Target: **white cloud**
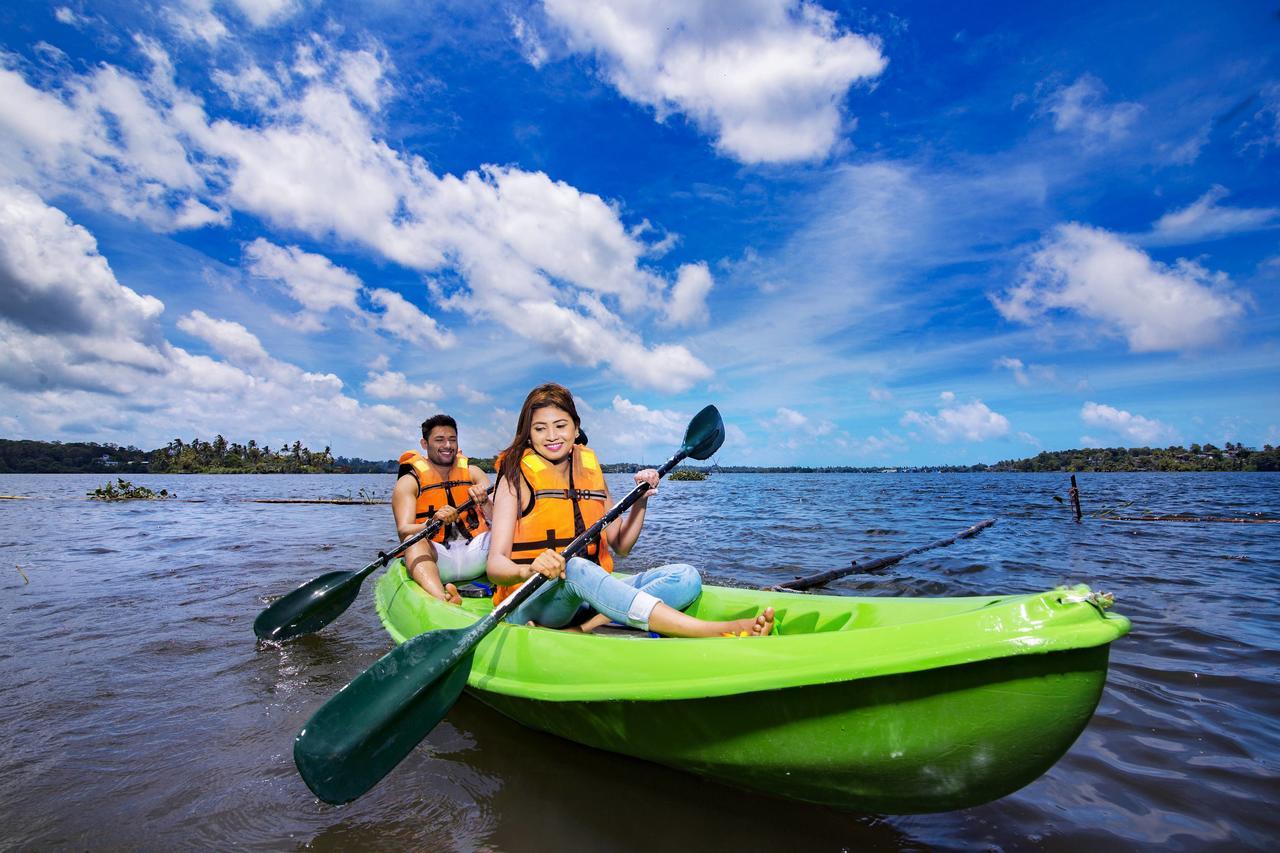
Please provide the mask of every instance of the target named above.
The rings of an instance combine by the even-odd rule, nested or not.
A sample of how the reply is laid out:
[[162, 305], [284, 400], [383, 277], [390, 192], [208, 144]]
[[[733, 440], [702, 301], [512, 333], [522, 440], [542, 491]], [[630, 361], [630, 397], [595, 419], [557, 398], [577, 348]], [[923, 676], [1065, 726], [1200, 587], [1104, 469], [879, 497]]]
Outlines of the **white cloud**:
[[1038, 386], [1058, 383], [1058, 378], [1056, 372], [1052, 367], [1032, 364], [1025, 364], [1018, 358], [1004, 356], [995, 360], [994, 367], [1010, 370], [1015, 382], [1021, 387], [1030, 387], [1034, 384]]
[[[108, 64], [68, 80], [57, 93], [34, 87], [12, 68], [0, 67], [0, 145], [15, 153], [0, 163], [0, 178], [80, 196], [164, 230], [226, 223], [233, 208], [318, 240], [341, 240], [423, 273], [456, 272], [464, 283], [449, 295], [446, 307], [500, 324], [566, 361], [613, 367], [616, 375], [637, 386], [679, 392], [712, 375], [706, 364], [679, 343], [646, 344], [622, 315], [650, 312], [670, 285], [667, 277], [642, 264], [651, 247], [625, 226], [615, 205], [542, 174], [489, 165], [461, 176], [435, 174], [421, 158], [396, 151], [375, 135], [376, 111], [391, 91], [382, 50], [339, 51], [315, 36], [297, 51], [295, 63], [214, 76], [250, 115], [245, 122], [206, 116], [202, 99], [176, 85], [171, 60], [154, 42], [138, 42], [153, 67], [146, 77], [133, 77]], [[407, 339], [444, 345], [452, 339], [434, 320], [396, 294], [383, 288], [368, 295], [383, 310], [379, 327]], [[676, 279], [677, 315], [698, 315], [697, 275]], [[315, 328], [315, 318], [292, 318], [296, 326]]]
[[798, 411], [785, 407], [778, 407], [774, 417], [763, 422], [764, 426], [769, 430], [806, 436], [813, 438], [829, 435], [835, 430], [835, 424], [828, 420], [812, 421], [809, 417]]
[[868, 395], [870, 399], [876, 402], [886, 402], [891, 401], [894, 397], [893, 393], [888, 389], [872, 386], [868, 388]]
[[1142, 236], [1142, 242], [1154, 245], [1172, 245], [1216, 239], [1239, 233], [1280, 226], [1280, 207], [1243, 208], [1218, 205], [1229, 193], [1225, 187], [1214, 185], [1198, 199], [1186, 207], [1168, 212], [1155, 222], [1150, 233]]
[[1088, 140], [1114, 142], [1124, 137], [1143, 111], [1142, 105], [1127, 102], [1105, 103], [1106, 88], [1098, 78], [1086, 73], [1070, 85], [1053, 90], [1042, 102], [1040, 115], [1053, 115], [1055, 129], [1062, 132], [1078, 132]]
[[523, 18], [513, 13], [508, 18], [513, 34], [520, 46], [522, 55], [527, 63], [539, 70], [548, 59], [548, 52], [535, 29]]
[[963, 404], [956, 403], [954, 392], [943, 392], [940, 396], [941, 403], [935, 415], [910, 410], [900, 419], [903, 426], [920, 426], [927, 430], [934, 438], [943, 443], [961, 440], [977, 442], [1004, 436], [1010, 431], [1010, 424], [1006, 417], [992, 410], [979, 399]]
[[[1176, 434], [1171, 427], [1157, 420], [1151, 419], [1109, 406], [1087, 401], [1082, 407], [1080, 414], [1082, 421], [1089, 426], [1105, 428], [1121, 435], [1128, 440], [1144, 446], [1160, 444], [1173, 440]], [[1091, 437], [1082, 437], [1082, 441]]]
[[1260, 108], [1233, 134], [1241, 140], [1241, 151], [1246, 152], [1257, 147], [1259, 156], [1264, 156], [1271, 147], [1280, 147], [1280, 82], [1268, 82], [1259, 92]]
[[1205, 123], [1190, 137], [1178, 144], [1163, 144], [1159, 146], [1159, 150], [1164, 153], [1169, 163], [1186, 166], [1195, 162], [1204, 146], [1209, 142], [1212, 130], [1212, 123]]
[[370, 374], [363, 386], [364, 391], [370, 396], [379, 399], [395, 399], [436, 402], [444, 395], [443, 388], [432, 382], [410, 383], [402, 372], [385, 371]]
[[230, 33], [225, 24], [212, 10], [214, 0], [181, 0], [164, 8], [164, 14], [179, 36], [189, 41], [202, 41], [209, 45], [215, 45]]
[[779, 407], [774, 418], [767, 422], [766, 425], [772, 428], [781, 429], [792, 429], [805, 426], [808, 422], [808, 418], [801, 413], [792, 409], [784, 407]]
[[673, 453], [680, 445], [690, 417], [676, 411], [650, 408], [618, 395], [614, 395], [609, 410], [592, 410], [592, 430], [607, 434], [612, 445], [620, 448], [641, 449], [654, 447], [660, 452], [668, 448]]
[[895, 454], [901, 454], [906, 452], [908, 448], [907, 442], [899, 436], [890, 432], [886, 429], [882, 429], [879, 435], [869, 435], [864, 438], [845, 440], [840, 438], [836, 442], [838, 446], [847, 447], [857, 457], [872, 457], [884, 459], [890, 458]]
[[292, 16], [302, 8], [302, 0], [231, 0], [232, 4], [239, 10], [252, 25], [259, 28], [278, 23]]
[[459, 384], [457, 387], [458, 394], [465, 400], [470, 403], [479, 405], [480, 404], [491, 403], [493, 399], [491, 395], [473, 388], [465, 384]]
[[627, 99], [652, 107], [660, 120], [672, 113], [685, 114], [704, 132], [715, 135], [718, 150], [746, 163], [802, 161], [823, 157], [839, 142], [842, 102], [852, 84], [876, 78], [888, 64], [876, 40], [840, 29], [834, 14], [807, 0], [760, 0], [730, 3], [705, 0], [660, 5], [636, 0], [543, 0], [547, 16], [562, 29], [572, 50], [597, 56], [603, 76]]
[[[205, 342], [222, 359], [190, 353], [166, 340], [159, 325], [162, 303], [119, 284], [90, 233], [24, 189], [0, 186], [0, 357], [0, 405], [14, 423], [14, 432], [40, 437], [63, 436], [89, 421], [93, 438], [155, 447], [177, 434], [210, 436], [219, 432], [271, 443], [300, 439], [315, 447], [341, 442], [351, 452], [380, 453], [379, 448], [414, 434], [413, 420], [393, 407], [364, 405], [343, 393], [343, 383], [333, 374], [311, 372], [269, 356], [258, 338], [242, 325], [195, 310], [178, 320], [179, 329]], [[60, 312], [60, 321], [50, 326], [48, 317]]]
[[1016, 383], [1022, 386], [1029, 386], [1029, 380], [1026, 375], [1023, 362], [1019, 359], [1010, 357], [1001, 357], [995, 361], [995, 366], [1008, 369], [1012, 372]]
[[375, 288], [369, 292], [370, 300], [384, 310], [377, 316], [378, 328], [409, 342], [438, 349], [449, 349], [457, 342], [455, 336], [439, 327], [435, 321], [397, 293], [383, 288]]
[[142, 335], [163, 309], [163, 303], [154, 297], [142, 295], [118, 283], [105, 258], [99, 254], [95, 238], [84, 228], [71, 222], [60, 210], [47, 206], [36, 194], [19, 187], [0, 185], [0, 294], [0, 316], [7, 317], [34, 331], [88, 333], [126, 337]]
[[713, 280], [706, 263], [684, 264], [680, 268], [666, 310], [665, 318], [667, 323], [673, 325], [687, 325], [707, 322], [709, 314], [705, 300], [713, 285]]
[[179, 319], [177, 324], [179, 329], [206, 342], [217, 352], [233, 363], [244, 365], [256, 365], [268, 362], [270, 358], [258, 338], [238, 323], [213, 318], [201, 311], [197, 310]]
[[91, 17], [85, 16], [78, 13], [66, 6], [59, 6], [54, 9], [54, 18], [61, 23], [80, 29], [84, 28], [94, 21]]
[[1108, 332], [1124, 336], [1133, 351], [1183, 350], [1207, 345], [1219, 340], [1243, 312], [1245, 297], [1234, 293], [1225, 274], [1213, 273], [1193, 261], [1181, 259], [1171, 266], [1159, 262], [1109, 231], [1072, 223], [1058, 226], [1030, 258], [1018, 283], [1000, 295], [991, 295], [992, 302], [1005, 319], [1028, 324], [1039, 323], [1054, 309], [1071, 310], [1100, 323]]
[[337, 266], [324, 256], [303, 251], [298, 246], [280, 247], [260, 237], [245, 246], [244, 253], [248, 261], [247, 269], [253, 276], [282, 282], [290, 296], [308, 311], [323, 314], [334, 308], [345, 309], [354, 313], [358, 311], [356, 297], [362, 287], [360, 279], [349, 271]]

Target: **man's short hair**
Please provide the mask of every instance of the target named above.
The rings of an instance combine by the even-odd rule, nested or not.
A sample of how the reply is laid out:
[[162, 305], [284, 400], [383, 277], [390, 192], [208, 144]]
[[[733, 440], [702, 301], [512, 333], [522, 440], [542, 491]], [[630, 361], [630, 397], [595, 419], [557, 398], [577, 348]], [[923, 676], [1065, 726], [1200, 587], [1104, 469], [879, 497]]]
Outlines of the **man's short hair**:
[[431, 431], [436, 427], [447, 426], [457, 432], [457, 424], [454, 418], [446, 414], [436, 414], [422, 422], [421, 426], [423, 439], [425, 440], [429, 439]]

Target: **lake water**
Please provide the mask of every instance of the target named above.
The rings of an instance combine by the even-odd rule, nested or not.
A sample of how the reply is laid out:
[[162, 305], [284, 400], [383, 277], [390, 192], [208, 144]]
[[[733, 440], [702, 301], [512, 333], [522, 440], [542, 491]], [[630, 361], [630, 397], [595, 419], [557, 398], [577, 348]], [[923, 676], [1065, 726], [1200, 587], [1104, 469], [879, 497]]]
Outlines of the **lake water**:
[[[831, 586], [830, 593], [922, 596], [1027, 592], [1081, 580], [1116, 594], [1116, 610], [1133, 619], [1133, 633], [1114, 644], [1108, 685], [1093, 721], [1067, 755], [1038, 781], [1001, 801], [954, 813], [904, 817], [850, 814], [751, 794], [523, 729], [467, 696], [400, 767], [363, 799], [342, 808], [320, 804], [295, 775], [291, 739], [319, 705], [391, 647], [372, 607], [372, 579], [350, 611], [320, 634], [278, 648], [255, 643], [252, 620], [270, 599], [325, 571], [358, 569], [393, 541], [389, 506], [257, 505], [248, 498], [390, 495], [388, 476], [136, 476], [134, 481], [203, 502], [95, 503], [82, 498], [104, 475], [1, 475], [0, 494], [30, 496], [0, 505], [0, 849], [287, 849], [450, 850], [875, 849], [968, 848], [1081, 850], [1264, 848], [1280, 837], [1280, 693], [1276, 686], [1280, 640], [1280, 524], [1073, 522], [1065, 503], [1067, 475], [719, 475], [702, 482], [665, 483], [651, 504], [645, 533], [623, 569], [640, 569], [677, 559], [697, 564], [708, 577], [762, 585], [907, 550], [995, 516], [999, 522], [975, 538], [912, 557], [873, 576], [854, 575]], [[1280, 517], [1280, 474], [1091, 474], [1079, 476], [1086, 513], [1130, 501], [1129, 511]], [[610, 477], [614, 495], [626, 493], [629, 476]]]

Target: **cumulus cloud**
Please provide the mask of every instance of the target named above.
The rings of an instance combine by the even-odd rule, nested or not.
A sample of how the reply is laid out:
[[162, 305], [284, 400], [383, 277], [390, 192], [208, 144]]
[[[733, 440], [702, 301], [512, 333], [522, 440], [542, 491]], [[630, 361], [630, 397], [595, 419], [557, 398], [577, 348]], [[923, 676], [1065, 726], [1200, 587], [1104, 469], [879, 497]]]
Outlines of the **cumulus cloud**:
[[954, 393], [947, 391], [940, 395], [940, 405], [934, 414], [924, 413], [913, 410], [906, 411], [900, 422], [904, 426], [918, 426], [923, 428], [937, 440], [945, 444], [960, 440], [977, 442], [1002, 437], [1010, 432], [1010, 423], [1006, 417], [992, 410], [980, 400], [974, 400], [968, 403], [958, 403]]
[[829, 420], [814, 421], [801, 412], [785, 407], [778, 407], [773, 417], [763, 422], [765, 427], [774, 431], [798, 434], [810, 437], [817, 437], [829, 435], [835, 430], [835, 424]]
[[[302, 331], [317, 331], [323, 328], [321, 317], [330, 311], [337, 309], [363, 323], [420, 346], [447, 350], [457, 342], [455, 336], [398, 293], [382, 288], [366, 289], [358, 277], [319, 254], [306, 252], [295, 246], [281, 247], [260, 237], [245, 247], [246, 269], [254, 276], [280, 282], [288, 294], [304, 308], [295, 316], [277, 319]], [[381, 308], [381, 312], [367, 311], [358, 304], [359, 295]]]
[[[235, 209], [318, 240], [338, 239], [424, 274], [455, 273], [461, 282], [444, 307], [499, 324], [570, 363], [613, 367], [615, 374], [634, 385], [678, 393], [711, 376], [711, 369], [684, 345], [673, 343], [647, 344], [623, 317], [662, 308], [669, 289], [671, 321], [694, 322], [702, 315], [709, 276], [703, 280], [696, 264], [670, 279], [643, 263], [652, 248], [637, 230], [625, 227], [614, 204], [543, 174], [489, 165], [462, 175], [437, 174], [420, 158], [395, 150], [377, 136], [378, 110], [391, 90], [381, 49], [341, 51], [315, 36], [296, 51], [295, 61], [263, 69], [251, 64], [213, 77], [248, 115], [246, 122], [207, 116], [202, 99], [176, 84], [171, 59], [156, 43], [137, 42], [153, 67], [146, 76], [134, 76], [106, 63], [49, 91], [30, 84], [14, 66], [0, 66], [0, 144], [14, 154], [0, 164], [0, 178], [84, 198], [166, 230], [225, 224]], [[451, 337], [430, 317], [391, 290], [371, 291], [369, 300], [383, 309], [379, 327], [410, 340], [447, 345]], [[322, 290], [302, 286], [296, 293], [317, 302], [345, 299], [351, 284], [332, 281]], [[292, 320], [300, 328], [318, 327], [314, 313]], [[278, 254], [262, 245], [262, 265]], [[292, 257], [294, 272], [307, 259]]]
[[248, 262], [246, 268], [254, 276], [278, 281], [283, 284], [287, 293], [308, 311], [323, 314], [334, 308], [342, 308], [355, 313], [357, 309], [356, 298], [362, 287], [360, 279], [349, 271], [337, 266], [324, 256], [306, 252], [295, 246], [283, 247], [275, 245], [263, 238], [258, 238], [245, 246], [244, 255]]
[[1173, 245], [1217, 239], [1240, 233], [1280, 226], [1280, 208], [1272, 207], [1244, 208], [1219, 205], [1220, 201], [1229, 195], [1229, 191], [1221, 185], [1214, 185], [1198, 199], [1186, 207], [1168, 212], [1154, 223], [1150, 233], [1142, 236], [1142, 242], [1154, 245]]
[[588, 408], [592, 426], [588, 433], [596, 432], [609, 435], [611, 444], [618, 448], [643, 450], [648, 447], [677, 449], [682, 441], [690, 416], [673, 410], [651, 408], [615, 394], [608, 409], [600, 410]]
[[206, 342], [217, 352], [233, 363], [244, 365], [257, 365], [269, 362], [270, 358], [258, 338], [242, 325], [237, 323], [213, 318], [202, 311], [197, 310], [179, 319], [177, 328]]
[[86, 229], [71, 222], [62, 211], [48, 206], [33, 192], [14, 186], [0, 185], [0, 294], [0, 314], [40, 333], [73, 332], [134, 338], [143, 335], [164, 308], [160, 300], [140, 294], [118, 283], [106, 260], [98, 251], [96, 240]]
[[1107, 332], [1125, 337], [1132, 351], [1185, 350], [1217, 342], [1244, 311], [1245, 297], [1235, 292], [1225, 274], [1211, 272], [1195, 262], [1181, 259], [1172, 265], [1162, 264], [1116, 235], [1101, 229], [1074, 223], [1058, 226], [1031, 256], [1018, 283], [1000, 295], [991, 295], [993, 304], [1005, 319], [1028, 324], [1040, 323], [1052, 310], [1070, 310], [1100, 323]]
[[[1083, 405], [1080, 414], [1081, 419], [1086, 425], [1108, 429], [1122, 436], [1127, 440], [1143, 446], [1151, 446], [1173, 440], [1176, 434], [1171, 427], [1157, 420], [1151, 419], [1109, 406], [1089, 401]], [[1096, 442], [1090, 446], [1097, 446], [1097, 440], [1085, 435], [1081, 440], [1087, 442]]]
[[679, 269], [676, 282], [673, 286], [665, 315], [666, 323], [673, 325], [687, 325], [707, 322], [709, 314], [705, 300], [713, 285], [713, 280], [706, 263], [685, 264]]
[[[364, 405], [344, 393], [342, 382], [332, 374], [311, 372], [270, 356], [258, 338], [242, 325], [194, 310], [177, 321], [178, 329], [205, 344], [216, 356], [195, 354], [166, 340], [158, 321], [164, 305], [119, 283], [88, 231], [26, 190], [0, 185], [0, 406], [13, 422], [13, 432], [37, 436], [56, 435], [91, 412], [96, 419], [94, 438], [158, 445], [172, 437], [157, 430], [208, 435], [228, 432], [274, 442], [298, 438], [321, 447], [339, 437], [357, 452], [377, 452], [376, 448], [413, 434], [413, 420], [393, 407]], [[51, 324], [47, 316], [60, 312], [64, 318]]]
[[671, 4], [655, 4], [633, 0], [543, 0], [547, 17], [563, 32], [571, 50], [596, 56], [602, 75], [627, 99], [653, 108], [660, 120], [673, 113], [683, 114], [705, 132], [714, 136], [720, 152], [746, 163], [803, 161], [823, 157], [838, 143], [842, 120], [841, 103], [852, 84], [875, 79], [888, 64], [876, 39], [842, 30], [833, 13], [808, 0], [761, 0], [734, 3], [700, 0]]
[[455, 336], [440, 327], [435, 321], [397, 293], [383, 288], [375, 288], [368, 293], [371, 301], [383, 310], [376, 320], [379, 328], [410, 343], [442, 349], [451, 348], [456, 342]]
[[1061, 132], [1077, 132], [1087, 140], [1097, 142], [1114, 142], [1126, 136], [1143, 111], [1142, 105], [1126, 102], [1106, 103], [1106, 88], [1097, 77], [1085, 73], [1070, 85], [1052, 90], [1041, 102], [1040, 115], [1052, 115], [1054, 128]]
[[368, 395], [377, 399], [391, 399], [435, 402], [443, 396], [443, 388], [439, 385], [431, 382], [411, 383], [403, 373], [391, 371], [370, 373], [363, 387]]

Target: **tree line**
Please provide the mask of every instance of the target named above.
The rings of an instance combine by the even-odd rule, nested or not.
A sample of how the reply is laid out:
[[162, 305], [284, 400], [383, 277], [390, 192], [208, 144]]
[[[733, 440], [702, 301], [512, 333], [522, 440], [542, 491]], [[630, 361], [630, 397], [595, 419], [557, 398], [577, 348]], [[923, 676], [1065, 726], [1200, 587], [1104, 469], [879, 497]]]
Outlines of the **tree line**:
[[0, 473], [383, 473], [396, 471], [395, 460], [373, 461], [356, 458], [334, 457], [329, 446], [315, 452], [298, 441], [274, 449], [251, 438], [247, 443], [229, 442], [220, 434], [211, 441], [194, 438], [188, 443], [177, 437], [163, 447], [148, 451], [133, 446], [123, 447], [114, 443], [74, 442], [69, 443], [0, 439]]
[[[220, 434], [211, 441], [174, 439], [164, 446], [147, 452], [131, 445], [0, 439], [0, 473], [396, 473], [397, 460], [369, 460], [333, 455], [329, 446], [314, 452], [299, 441], [275, 449], [251, 439], [247, 443], [229, 442]], [[894, 473], [1051, 472], [1280, 471], [1280, 450], [1267, 443], [1259, 450], [1228, 441], [1222, 448], [1210, 444], [1156, 448], [1094, 448], [1046, 451], [1029, 458], [963, 466], [862, 467], [846, 466], [709, 466], [701, 470], [716, 473]], [[646, 466], [625, 462], [602, 465], [605, 473], [632, 473]], [[493, 474], [494, 457], [470, 457], [470, 462]]]

